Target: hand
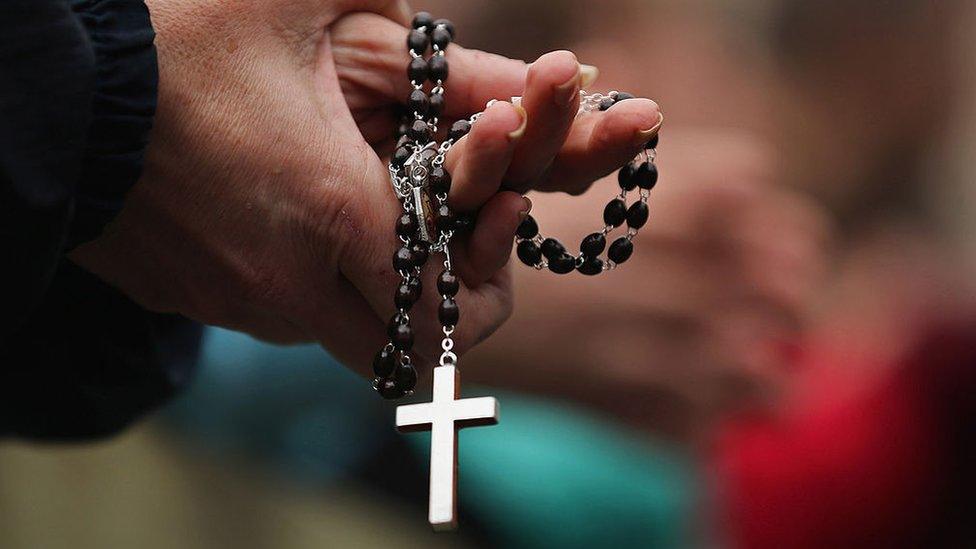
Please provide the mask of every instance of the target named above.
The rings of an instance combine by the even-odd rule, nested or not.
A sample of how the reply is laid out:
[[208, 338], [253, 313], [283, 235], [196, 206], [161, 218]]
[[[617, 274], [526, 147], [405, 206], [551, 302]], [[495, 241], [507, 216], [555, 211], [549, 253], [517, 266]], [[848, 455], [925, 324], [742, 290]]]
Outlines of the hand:
[[[672, 129], [661, 138], [660, 157], [661, 180], [650, 196], [651, 219], [636, 239], [634, 257], [615, 270], [597, 278], [565, 277], [553, 283], [551, 274], [522, 269], [516, 271], [517, 314], [494, 338], [468, 357], [468, 371], [482, 381], [516, 386], [589, 404], [639, 427], [684, 438], [702, 435], [711, 421], [731, 408], [760, 404], [775, 390], [787, 372], [783, 347], [796, 334], [823, 279], [828, 226], [826, 215], [813, 202], [775, 182], [774, 168], [764, 146], [744, 136], [719, 132], [679, 132]], [[584, 235], [598, 227], [601, 207], [617, 189], [616, 180], [603, 182], [583, 199], [551, 208], [559, 217], [537, 215], [545, 235]], [[499, 367], [516, 357], [522, 368]]]
[[[127, 198], [123, 211], [100, 238], [77, 249], [71, 258], [108, 281], [151, 310], [177, 312], [205, 323], [232, 327], [275, 341], [319, 340], [343, 362], [365, 369], [375, 351], [383, 345], [396, 281], [391, 262], [396, 242], [392, 228], [400, 207], [391, 190], [382, 155], [394, 128], [393, 107], [406, 99], [406, 28], [380, 15], [346, 13], [370, 10], [404, 22], [399, 3], [387, 0], [264, 0], [260, 1], [150, 0], [160, 61], [159, 107], [142, 178]], [[634, 118], [608, 117], [596, 128], [573, 123], [574, 103], [554, 101], [579, 85], [580, 69], [575, 57], [565, 51], [544, 56], [529, 70], [525, 64], [451, 45], [449, 50], [448, 115], [461, 116], [481, 109], [488, 98], [524, 94], [524, 111], [502, 102], [487, 111], [469, 135], [456, 146], [446, 161], [455, 178], [451, 203], [459, 210], [479, 211], [475, 232], [455, 249], [457, 268], [468, 286], [459, 297], [463, 317], [455, 336], [460, 351], [489, 335], [511, 311], [510, 277], [504, 268], [516, 225], [528, 206], [516, 192], [498, 192], [503, 180], [525, 183], [542, 174], [584, 164], [592, 173], [604, 172], [607, 151], [618, 156], [635, 149], [635, 128], [659, 117], [652, 102], [633, 102]], [[436, 298], [429, 290], [414, 316], [418, 357], [432, 357], [437, 347]], [[579, 188], [585, 184], [575, 177], [566, 187]]]

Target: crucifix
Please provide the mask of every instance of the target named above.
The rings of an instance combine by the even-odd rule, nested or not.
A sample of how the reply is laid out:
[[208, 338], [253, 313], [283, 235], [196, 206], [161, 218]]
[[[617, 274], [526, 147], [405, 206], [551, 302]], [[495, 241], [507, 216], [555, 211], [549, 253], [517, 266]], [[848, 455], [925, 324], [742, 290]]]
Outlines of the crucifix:
[[434, 367], [433, 393], [431, 402], [398, 406], [396, 413], [396, 424], [399, 432], [431, 431], [429, 521], [435, 530], [442, 531], [456, 529], [457, 445], [457, 430], [463, 427], [493, 425], [498, 422], [498, 401], [493, 397], [460, 399], [460, 373], [454, 364]]

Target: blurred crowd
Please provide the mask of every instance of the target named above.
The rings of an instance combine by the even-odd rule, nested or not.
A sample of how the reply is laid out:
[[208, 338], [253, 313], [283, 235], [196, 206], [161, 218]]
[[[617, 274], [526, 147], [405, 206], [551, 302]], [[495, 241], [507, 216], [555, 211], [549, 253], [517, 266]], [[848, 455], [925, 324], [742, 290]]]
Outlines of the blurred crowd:
[[[464, 358], [465, 380], [504, 390], [502, 423], [495, 432], [465, 433], [462, 439], [462, 534], [434, 539], [422, 531], [426, 491], [425, 439], [392, 434], [387, 406], [374, 401], [361, 379], [322, 370], [327, 358], [312, 348], [281, 349], [216, 329], [207, 333], [201, 379], [165, 418], [114, 444], [118, 453], [104, 452], [39, 460], [44, 450], [0, 448], [0, 476], [61, 470], [98, 479], [126, 472], [147, 490], [173, 481], [173, 475], [134, 475], [146, 467], [174, 468], [212, 479], [213, 491], [165, 490], [142, 505], [145, 531], [171, 532], [157, 523], [161, 516], [184, 523], [166, 526], [199, 534], [181, 537], [184, 547], [424, 546], [581, 547], [604, 543], [638, 547], [771, 547], [972, 546], [972, 512], [964, 503], [971, 491], [976, 350], [973, 225], [976, 129], [971, 36], [976, 18], [969, 1], [613, 0], [597, 3], [579, 0], [430, 0], [422, 7], [455, 20], [461, 43], [525, 59], [564, 46], [601, 71], [594, 91], [621, 90], [656, 99], [667, 118], [657, 158], [662, 175], [633, 259], [604, 278], [558, 278], [516, 265], [516, 314], [498, 333]], [[0, 547], [36, 539], [60, 546], [75, 529], [23, 518], [64, 485], [40, 488], [0, 480]], [[531, 195], [543, 231], [575, 241], [599, 225], [598, 213], [617, 183], [607, 179], [581, 197]], [[239, 497], [284, 504], [290, 515], [206, 511], [210, 506], [237, 509]], [[57, 497], [75, 497], [93, 517], [99, 506], [85, 498], [94, 480]], [[86, 547], [125, 546], [117, 534], [87, 537]], [[192, 500], [198, 512], [152, 514], [154, 508], [179, 506]], [[377, 533], [394, 524], [400, 536]]]

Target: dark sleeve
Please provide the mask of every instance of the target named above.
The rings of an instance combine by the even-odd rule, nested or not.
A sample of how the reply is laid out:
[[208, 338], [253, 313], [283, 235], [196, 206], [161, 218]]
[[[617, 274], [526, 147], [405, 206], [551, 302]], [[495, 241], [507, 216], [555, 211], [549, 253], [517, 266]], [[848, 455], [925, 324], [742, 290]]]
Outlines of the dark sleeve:
[[125, 194], [139, 176], [155, 110], [157, 85], [156, 56], [148, 10], [141, 0], [4, 0], [0, 9], [0, 248], [7, 282], [0, 286], [0, 437], [73, 438], [112, 434], [171, 395], [186, 380], [197, 329], [179, 320], [149, 314], [107, 285], [65, 260], [65, 253], [78, 244], [95, 238], [120, 209]]

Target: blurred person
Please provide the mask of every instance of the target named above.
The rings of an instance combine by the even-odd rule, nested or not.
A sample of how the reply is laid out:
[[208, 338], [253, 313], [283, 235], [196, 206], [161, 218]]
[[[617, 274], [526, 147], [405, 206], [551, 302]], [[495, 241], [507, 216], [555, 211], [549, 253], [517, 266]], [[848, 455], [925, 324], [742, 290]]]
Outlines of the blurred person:
[[[380, 157], [391, 148], [396, 108], [410, 91], [403, 73], [406, 4], [392, 0], [239, 3], [162, 0], [47, 1], [6, 3], [3, 9], [2, 58], [2, 231], [5, 254], [13, 259], [2, 330], [3, 391], [0, 435], [45, 438], [82, 438], [112, 434], [174, 394], [190, 378], [197, 329], [182, 319], [237, 328], [277, 342], [319, 341], [350, 366], [365, 369], [374, 351], [382, 346], [394, 275], [387, 254], [394, 240], [386, 222], [399, 211]], [[498, 190], [503, 179], [532, 181], [558, 191], [564, 182], [535, 181], [533, 170], [564, 144], [573, 113], [500, 103], [487, 110], [478, 125], [447, 157], [447, 167], [459, 166], [451, 199], [455, 209], [482, 212], [476, 230], [456, 254], [459, 273], [467, 286], [460, 298], [471, 310], [455, 336], [461, 352], [494, 331], [511, 310], [509, 278], [505, 267], [515, 227], [531, 205], [516, 193]], [[479, 110], [489, 98], [524, 94], [544, 101], [561, 85], [579, 86], [585, 71], [570, 52], [551, 53], [531, 65], [452, 46], [452, 82], [459, 85], [448, 108], [447, 118]], [[630, 117], [618, 117], [602, 129], [618, 132], [609, 149], [637, 153], [631, 136], [660, 122], [653, 101], [632, 101]], [[435, 348], [433, 324], [418, 323], [420, 353]], [[601, 165], [605, 154], [583, 147], [583, 161]], [[482, 152], [459, 159], [465, 147]], [[430, 312], [437, 305], [429, 298], [421, 307]], [[371, 18], [356, 11], [382, 12]]]

